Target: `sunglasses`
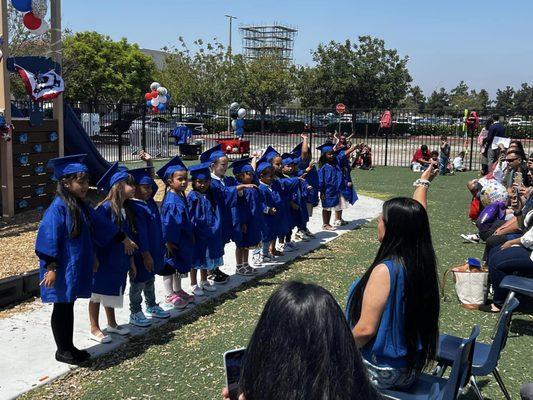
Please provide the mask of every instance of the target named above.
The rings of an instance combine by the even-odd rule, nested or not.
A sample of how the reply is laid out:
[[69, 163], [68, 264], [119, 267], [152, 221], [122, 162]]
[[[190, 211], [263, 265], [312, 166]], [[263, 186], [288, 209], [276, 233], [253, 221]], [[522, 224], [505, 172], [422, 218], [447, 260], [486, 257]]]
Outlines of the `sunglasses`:
[[519, 158], [514, 158], [510, 159], [505, 159], [506, 162], [512, 162], [518, 159]]

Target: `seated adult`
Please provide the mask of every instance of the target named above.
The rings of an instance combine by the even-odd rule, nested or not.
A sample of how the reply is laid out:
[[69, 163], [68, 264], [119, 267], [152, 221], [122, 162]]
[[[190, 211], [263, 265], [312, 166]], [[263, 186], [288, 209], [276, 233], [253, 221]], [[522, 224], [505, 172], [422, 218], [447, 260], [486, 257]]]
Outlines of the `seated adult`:
[[493, 312], [499, 312], [505, 300], [508, 290], [500, 288], [501, 281], [508, 275], [517, 275], [529, 277], [533, 276], [533, 262], [532, 258], [533, 242], [533, 202], [528, 199], [524, 206], [520, 198], [514, 194], [511, 197], [511, 204], [515, 214], [517, 227], [521, 229], [523, 235], [505, 236], [505, 233], [499, 233], [506, 241], [499, 247], [493, 244], [491, 249], [488, 253], [488, 263], [490, 280], [494, 291], [492, 303], [480, 306], [480, 311]]
[[412, 160], [411, 165], [411, 169], [416, 170], [419, 165], [420, 170], [426, 170], [431, 163], [431, 155], [426, 145], [421, 145], [421, 147], [415, 151]]
[[[268, 300], [248, 345], [242, 364], [240, 386], [241, 394], [239, 399], [264, 400], [282, 399], [303, 400], [319, 400], [326, 399], [355, 400], [380, 399], [379, 395], [369, 380], [359, 352], [342, 311], [336, 301], [328, 291], [316, 285], [297, 282], [288, 282], [281, 286]], [[228, 391], [226, 387], [223, 391], [223, 398], [229, 399]]]
[[349, 304], [349, 322], [356, 342], [361, 351], [372, 382], [380, 389], [409, 387], [423, 370], [430, 365], [435, 356], [439, 333], [438, 326], [440, 305], [438, 280], [435, 255], [432, 243], [428, 217], [426, 197], [430, 182], [438, 172], [432, 164], [415, 183], [416, 188], [413, 198], [394, 198], [384, 203], [382, 213], [378, 221], [378, 239], [381, 244], [374, 261], [356, 286], [354, 294]]

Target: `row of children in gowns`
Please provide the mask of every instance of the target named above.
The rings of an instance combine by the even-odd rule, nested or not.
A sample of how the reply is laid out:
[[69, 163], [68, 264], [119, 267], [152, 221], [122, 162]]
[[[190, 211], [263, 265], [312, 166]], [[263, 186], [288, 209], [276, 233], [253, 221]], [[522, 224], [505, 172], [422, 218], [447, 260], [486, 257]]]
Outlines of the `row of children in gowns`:
[[[336, 162], [327, 162], [318, 169], [310, 161], [310, 157], [302, 157], [302, 143], [290, 153], [280, 154], [270, 146], [259, 159], [244, 159], [232, 162], [233, 177], [225, 177], [227, 158], [218, 145], [202, 154], [201, 163], [187, 168], [177, 155], [156, 172], [165, 185], [165, 196], [159, 209], [154, 199], [157, 187], [151, 167], [128, 170], [114, 163], [98, 183], [98, 189], [107, 196], [94, 210], [85, 202], [89, 171], [83, 163], [84, 155], [70, 156], [51, 160], [49, 164], [58, 182], [57, 196], [46, 212], [40, 225], [36, 243], [36, 253], [40, 260], [42, 301], [54, 304], [52, 327], [57, 347], [56, 360], [75, 364], [85, 361], [90, 355], [86, 351], [77, 349], [72, 342], [74, 301], [78, 298], [90, 298], [91, 338], [102, 343], [112, 341], [109, 333], [128, 334], [129, 329], [116, 323], [113, 309], [121, 307], [128, 273], [130, 277], [130, 324], [149, 327], [152, 318], [169, 318], [168, 308], [186, 308], [196, 297], [216, 290], [216, 285], [227, 282], [228, 275], [221, 271], [225, 246], [230, 240], [236, 243], [236, 273], [247, 276], [255, 275], [257, 270], [293, 246], [292, 231], [297, 228], [297, 238], [308, 240], [312, 235], [306, 227], [312, 211], [322, 197], [323, 207], [335, 207], [335, 199], [355, 200], [347, 189], [348, 176], [343, 172], [342, 157], [335, 153]], [[162, 307], [156, 302], [154, 284], [156, 274], [163, 276], [165, 295]], [[107, 329], [101, 329], [98, 322], [99, 305], [106, 307]], [[191, 280], [191, 289], [186, 293], [181, 286], [181, 280], [187, 273]], [[146, 310], [143, 314], [141, 293], [145, 296]], [[252, 248], [254, 253], [250, 266], [249, 252]]]

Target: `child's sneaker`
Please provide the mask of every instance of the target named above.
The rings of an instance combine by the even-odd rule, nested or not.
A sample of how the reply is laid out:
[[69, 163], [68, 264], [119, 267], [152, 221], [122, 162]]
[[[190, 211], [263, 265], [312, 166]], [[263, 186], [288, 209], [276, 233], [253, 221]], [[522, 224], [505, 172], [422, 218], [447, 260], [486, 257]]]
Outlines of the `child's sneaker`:
[[237, 266], [236, 273], [240, 275], [246, 276], [250, 276], [254, 275], [256, 271], [254, 271], [254, 269], [247, 264], [245, 264], [243, 265]]
[[272, 255], [268, 254], [264, 255], [262, 255], [262, 262], [265, 263], [271, 263], [275, 261], [274, 257]]
[[221, 270], [218, 269], [213, 273], [212, 280], [215, 284], [225, 284], [228, 282], [229, 278], [229, 276], [221, 271]]
[[130, 319], [129, 320], [130, 324], [140, 327], [149, 327], [152, 323], [152, 321], [147, 318], [146, 317], [142, 311], [138, 312], [130, 315]]
[[157, 305], [154, 306], [149, 308], [147, 308], [146, 313], [147, 315], [152, 317], [153, 318], [165, 319], [170, 317], [170, 313], [169, 312], [164, 310], [160, 307]]
[[332, 225], [335, 227], [338, 227], [342, 225], [342, 220], [335, 220]]
[[182, 289], [175, 294], [189, 303], [194, 303], [194, 297]]
[[278, 243], [276, 246], [276, 250], [281, 253], [283, 253], [285, 250], [285, 243]]
[[295, 237], [296, 239], [304, 241], [308, 241], [309, 239], [304, 231], [300, 230], [296, 232]]
[[307, 237], [312, 238], [310, 239], [317, 237], [314, 234], [309, 231], [309, 229], [307, 229], [306, 228], [305, 233], [307, 236]]
[[211, 292], [215, 292], [217, 290], [215, 285], [210, 283], [209, 281], [202, 281], [204, 282], [200, 282], [200, 287], [201, 287], [203, 291]]
[[202, 289], [201, 285], [193, 285], [191, 288], [191, 292], [193, 296], [204, 296], [205, 294], [203, 290]]
[[297, 249], [297, 247], [292, 241], [290, 242], [285, 243], [285, 251], [289, 252]]

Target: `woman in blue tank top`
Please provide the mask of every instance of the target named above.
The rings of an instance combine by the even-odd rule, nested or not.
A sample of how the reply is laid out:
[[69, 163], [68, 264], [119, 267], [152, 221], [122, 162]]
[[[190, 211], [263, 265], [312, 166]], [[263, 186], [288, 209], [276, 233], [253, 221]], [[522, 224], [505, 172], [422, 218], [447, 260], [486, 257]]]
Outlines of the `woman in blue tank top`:
[[430, 182], [438, 171], [431, 165], [414, 184], [416, 188], [413, 198], [395, 198], [385, 202], [378, 223], [378, 238], [381, 243], [378, 253], [372, 265], [366, 272], [358, 283], [349, 304], [349, 321], [356, 342], [361, 351], [371, 379], [380, 388], [398, 388], [410, 386], [421, 371], [427, 367], [435, 357], [438, 338], [439, 302], [439, 292], [435, 253], [432, 244], [428, 216], [426, 210], [426, 197]]

